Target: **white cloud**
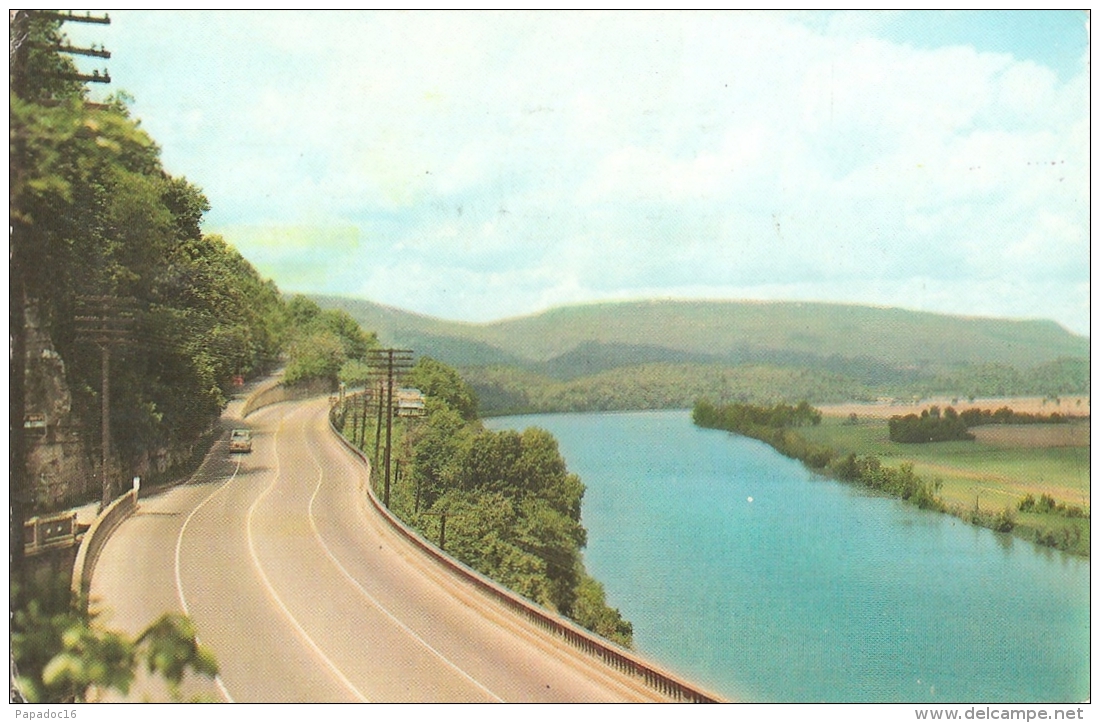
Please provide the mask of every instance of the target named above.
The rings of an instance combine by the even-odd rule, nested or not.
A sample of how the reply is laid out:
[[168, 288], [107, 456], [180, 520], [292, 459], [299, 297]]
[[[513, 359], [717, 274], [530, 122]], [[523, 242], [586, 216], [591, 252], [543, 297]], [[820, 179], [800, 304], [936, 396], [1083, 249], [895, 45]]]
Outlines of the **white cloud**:
[[[1016, 303], [992, 292], [1007, 287], [1042, 290], [1030, 303], [1034, 315], [1053, 315], [1082, 332], [1088, 321], [1078, 288], [1088, 284], [1088, 77], [1084, 72], [1066, 81], [1037, 63], [958, 44], [932, 49], [882, 39], [907, 21], [897, 14], [664, 13], [660, 14], [275, 13], [240, 15], [118, 16], [116, 24], [132, 23], [115, 52], [142, 57], [126, 80], [173, 170], [207, 189], [216, 223], [355, 222], [364, 233], [362, 265], [373, 269], [355, 292], [429, 313], [476, 318], [529, 311], [548, 303], [598, 297], [701, 292], [743, 297], [775, 290], [804, 299], [809, 292], [864, 302], [896, 300], [899, 287], [940, 310], [1018, 313]], [[187, 38], [189, 53], [154, 55], [147, 35], [150, 29]]]

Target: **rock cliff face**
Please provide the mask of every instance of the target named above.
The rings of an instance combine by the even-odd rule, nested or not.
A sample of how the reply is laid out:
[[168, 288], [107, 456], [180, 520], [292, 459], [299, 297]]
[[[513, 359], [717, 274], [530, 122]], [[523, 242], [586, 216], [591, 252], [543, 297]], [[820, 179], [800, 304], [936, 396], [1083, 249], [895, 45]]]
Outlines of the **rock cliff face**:
[[92, 457], [95, 451], [87, 446], [91, 430], [84, 429], [72, 409], [72, 396], [66, 377], [64, 361], [54, 347], [48, 332], [42, 327], [38, 308], [33, 302], [27, 306], [27, 335], [26, 414], [25, 419], [28, 478], [33, 486], [36, 505], [41, 508], [53, 508], [94, 495], [93, 491], [100, 487]]

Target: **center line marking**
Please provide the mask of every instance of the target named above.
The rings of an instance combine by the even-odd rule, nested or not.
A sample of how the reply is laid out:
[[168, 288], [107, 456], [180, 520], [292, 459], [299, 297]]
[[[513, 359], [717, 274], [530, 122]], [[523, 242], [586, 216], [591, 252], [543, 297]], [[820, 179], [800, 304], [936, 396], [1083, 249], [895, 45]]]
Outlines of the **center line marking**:
[[280, 417], [273, 441], [276, 462], [275, 471], [272, 482], [256, 499], [249, 510], [246, 521], [246, 526], [249, 548], [254, 565], [270, 595], [288, 620], [304, 640], [324, 662], [341, 683], [362, 702], [370, 702], [355, 686], [322, 650], [292, 614], [276, 592], [265, 572], [257, 554], [252, 529], [252, 519], [258, 506], [274, 487], [278, 480], [281, 468], [278, 453], [278, 436], [282, 430], [284, 417]]
[[478, 681], [436, 649], [399, 619], [364, 588], [335, 556], [320, 534], [313, 511], [315, 501], [320, 491], [324, 476], [324, 468], [319, 462], [313, 445], [309, 445], [312, 460], [319, 471], [317, 484], [308, 504], [308, 516], [313, 533], [328, 557], [344, 576], [368, 601], [426, 649], [463, 677], [498, 702], [504, 702], [504, 700]]
[[[239, 457], [235, 469], [231, 476], [208, 495], [193, 509], [186, 519], [180, 530], [175, 548], [175, 577], [177, 596], [185, 615], [190, 618], [190, 613], [183, 587], [181, 573], [181, 552], [183, 537], [193, 517], [203, 506], [219, 492], [226, 488], [236, 477], [240, 469], [241, 461]], [[227, 702], [234, 703], [235, 701], [224, 684], [220, 675], [215, 676], [214, 681]], [[196, 643], [200, 642], [196, 633]]]

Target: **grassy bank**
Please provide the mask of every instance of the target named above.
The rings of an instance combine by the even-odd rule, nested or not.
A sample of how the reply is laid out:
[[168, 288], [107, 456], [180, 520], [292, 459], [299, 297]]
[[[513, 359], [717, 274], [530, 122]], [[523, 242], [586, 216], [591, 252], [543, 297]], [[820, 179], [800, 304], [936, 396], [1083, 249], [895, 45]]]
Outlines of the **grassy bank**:
[[[949, 512], [963, 518], [993, 527], [997, 519], [1011, 521], [1011, 530], [1014, 535], [1088, 557], [1090, 541], [1090, 491], [1089, 420], [1082, 420], [1063, 425], [991, 426], [973, 428], [977, 440], [907, 445], [889, 441], [887, 419], [825, 416], [819, 425], [797, 430], [807, 442], [833, 449], [840, 455], [873, 455], [892, 468], [911, 463], [914, 473], [923, 479], [940, 481], [937, 493]], [[1040, 500], [1044, 494], [1055, 501], [1054, 509], [1019, 509], [1029, 495]], [[1080, 509], [1084, 517], [1070, 516], [1072, 508]]]

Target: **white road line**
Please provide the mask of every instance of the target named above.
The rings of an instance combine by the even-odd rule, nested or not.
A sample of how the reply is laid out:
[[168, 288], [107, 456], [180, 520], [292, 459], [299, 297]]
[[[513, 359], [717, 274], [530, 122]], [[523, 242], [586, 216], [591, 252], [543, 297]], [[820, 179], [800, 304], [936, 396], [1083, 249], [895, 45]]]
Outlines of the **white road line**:
[[249, 548], [253, 563], [270, 595], [288, 620], [304, 640], [325, 663], [332, 673], [338, 678], [340, 682], [362, 702], [370, 702], [324, 653], [314, 640], [309, 636], [276, 592], [265, 572], [257, 554], [252, 529], [252, 521], [255, 511], [260, 503], [274, 487], [280, 476], [280, 465], [277, 448], [278, 437], [284, 423], [281, 416], [274, 436], [273, 447], [275, 454], [275, 471], [272, 482], [256, 499], [248, 511], [246, 522], [246, 528]]
[[362, 585], [335, 556], [320, 534], [313, 511], [315, 502], [324, 478], [324, 470], [318, 459], [313, 445], [307, 445], [310, 449], [311, 457], [319, 472], [317, 484], [308, 506], [308, 517], [315, 536], [329, 558], [352, 585], [373, 605], [393, 622], [440, 660], [474, 685], [498, 702], [505, 702], [502, 698], [478, 681], [436, 649], [398, 618], [365, 589]]
[[[183, 589], [181, 573], [181, 552], [183, 537], [188, 526], [195, 514], [211, 499], [219, 492], [226, 488], [236, 477], [241, 465], [241, 460], [238, 458], [236, 467], [232, 475], [221, 485], [214, 490], [197, 505], [187, 517], [179, 532], [175, 549], [175, 579], [178, 598], [185, 615], [190, 617], [189, 607]], [[234, 703], [235, 701], [221, 679], [220, 675], [216, 675], [214, 681], [227, 702]], [[196, 633], [196, 642], [200, 641]]]

